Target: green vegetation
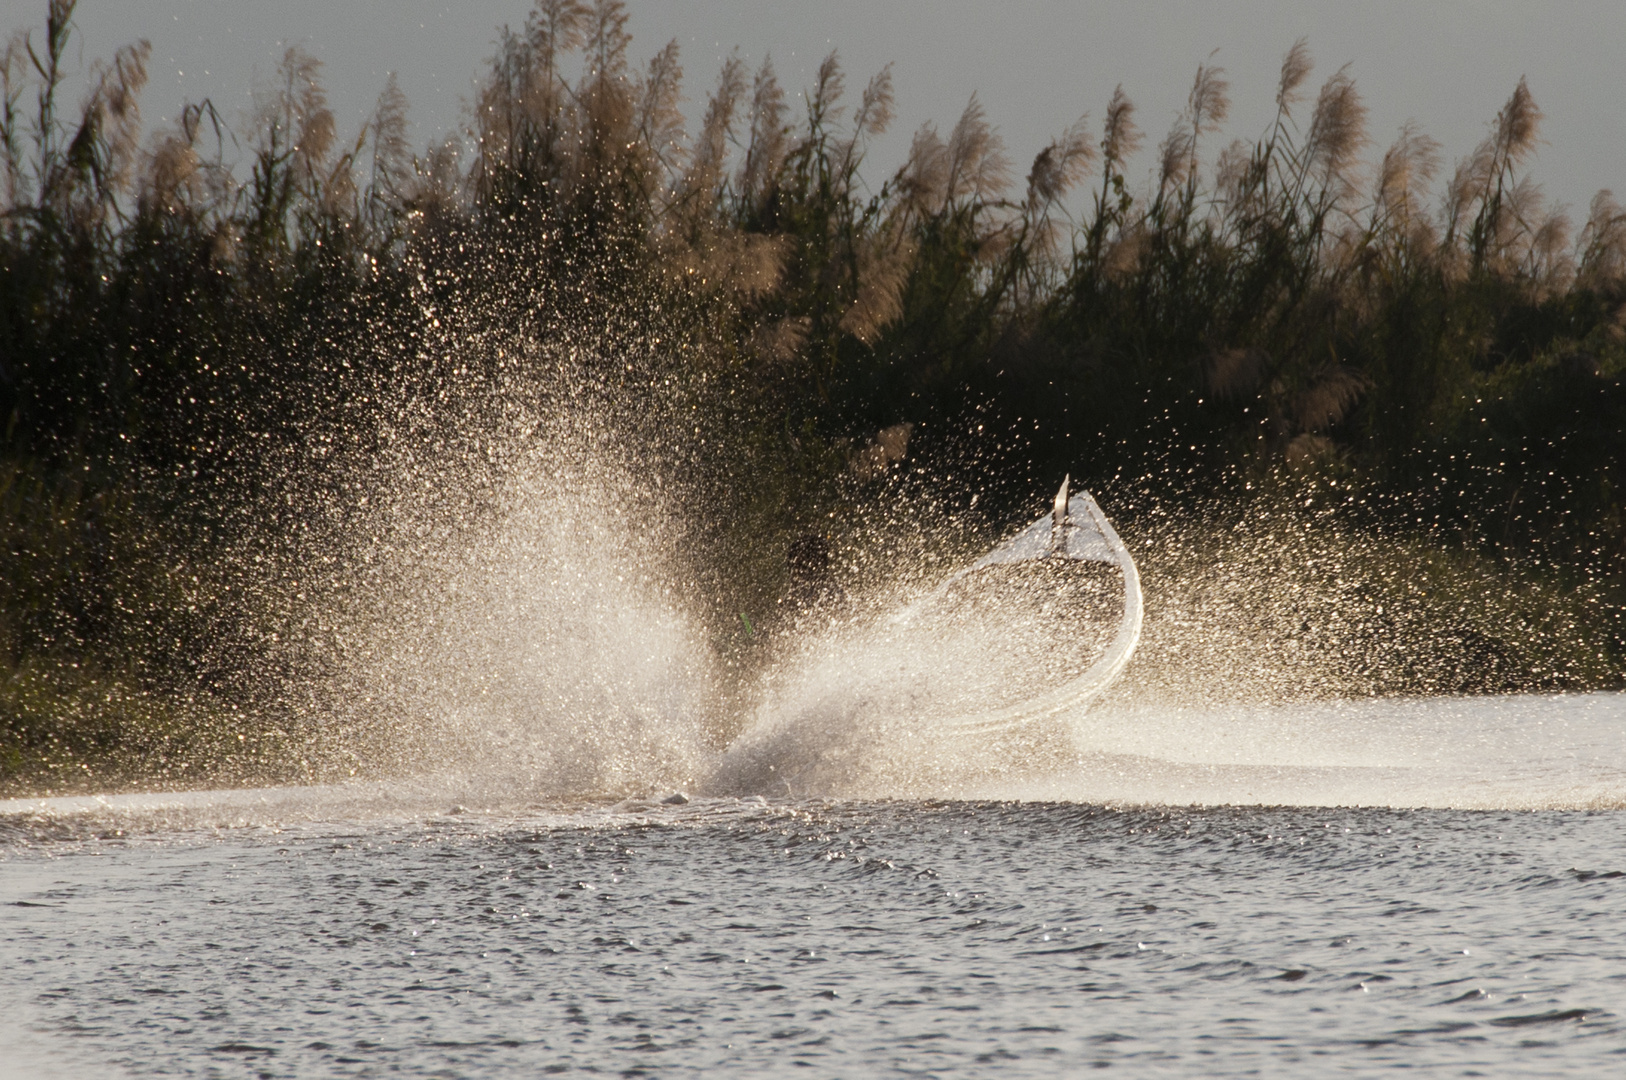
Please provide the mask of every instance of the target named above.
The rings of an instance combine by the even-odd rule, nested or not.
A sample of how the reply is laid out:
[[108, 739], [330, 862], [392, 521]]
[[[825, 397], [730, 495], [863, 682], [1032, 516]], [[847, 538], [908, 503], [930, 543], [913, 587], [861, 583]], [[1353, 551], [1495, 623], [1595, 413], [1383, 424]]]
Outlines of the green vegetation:
[[[301, 603], [317, 578], [342, 579], [344, 523], [387, 456], [385, 430], [460, 447], [499, 475], [502, 457], [481, 432], [566, 399], [610, 417], [692, 500], [694, 566], [725, 642], [774, 605], [790, 540], [813, 525], [839, 535], [871, 521], [878, 494], [929, 497], [993, 523], [1067, 471], [1097, 492], [1153, 561], [1169, 550], [1168, 596], [1218, 552], [1193, 537], [1260, 520], [1347, 538], [1348, 576], [1414, 597], [1383, 625], [1349, 615], [1345, 581], [1281, 634], [1303, 644], [1341, 618], [1371, 639], [1407, 619], [1406, 661], [1354, 660], [1361, 692], [1606, 685], [1621, 671], [1626, 392], [1626, 214], [1605, 191], [1577, 232], [1528, 177], [1540, 113], [1522, 81], [1479, 146], [1430, 198], [1441, 148], [1410, 127], [1368, 168], [1364, 107], [1343, 71], [1308, 99], [1309, 54], [1300, 42], [1283, 61], [1276, 122], [1257, 141], [1213, 145], [1229, 106], [1223, 72], [1205, 65], [1145, 184], [1126, 173], [1143, 140], [1123, 93], [1040, 151], [1022, 183], [975, 99], [948, 133], [922, 127], [901, 169], [875, 186], [861, 175], [868, 143], [894, 119], [888, 71], [851, 98], [832, 54], [797, 115], [771, 69], [725, 63], [694, 136], [684, 133], [676, 44], [635, 69], [619, 0], [541, 0], [523, 28], [503, 33], [464, 137], [414, 154], [393, 78], [363, 132], [341, 141], [311, 57], [294, 48], [241, 131], [202, 101], [170, 128], [143, 134], [137, 107], [148, 49], [134, 44], [90, 70], [90, 94], [72, 115], [59, 102], [75, 4], [49, 0], [45, 28], [18, 32], [0, 59], [0, 786], [35, 789], [158, 779], [183, 768], [307, 776], [321, 731], [302, 729], [289, 689], [322, 652]], [[1303, 570], [1321, 558], [1286, 541], [1268, 549]], [[1416, 655], [1426, 638], [1459, 657], [1444, 664]], [[1461, 674], [1470, 653], [1495, 673]]]

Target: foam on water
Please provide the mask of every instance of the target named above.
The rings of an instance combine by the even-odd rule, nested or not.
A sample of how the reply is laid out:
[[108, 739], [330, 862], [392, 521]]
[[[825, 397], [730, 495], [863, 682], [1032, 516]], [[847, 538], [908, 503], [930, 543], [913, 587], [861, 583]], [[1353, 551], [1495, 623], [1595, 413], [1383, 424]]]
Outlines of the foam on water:
[[[1121, 706], [1074, 718], [1068, 736], [977, 744], [917, 731], [896, 733], [853, 710], [816, 712], [807, 727], [792, 726], [769, 743], [777, 757], [751, 774], [771, 794], [1021, 799], [1123, 805], [1250, 805], [1367, 806], [1514, 809], [1614, 808], [1626, 806], [1626, 694], [1379, 700], [1268, 707], [1173, 708]], [[785, 777], [777, 792], [767, 778]]]
[[1439, 807], [1463, 809], [1577, 809], [1626, 807], [1626, 694], [1602, 693], [1578, 695], [1381, 699], [1261, 707], [1183, 708], [1121, 707], [1089, 715], [1079, 723], [1079, 755], [1069, 767], [1012, 784], [983, 786], [983, 796], [1131, 804]]

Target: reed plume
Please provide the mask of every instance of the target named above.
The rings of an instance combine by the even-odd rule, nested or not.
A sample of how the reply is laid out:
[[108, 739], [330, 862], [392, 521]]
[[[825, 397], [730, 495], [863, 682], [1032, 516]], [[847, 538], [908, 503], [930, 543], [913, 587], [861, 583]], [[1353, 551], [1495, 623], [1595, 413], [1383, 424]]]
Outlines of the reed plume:
[[1584, 287], [1599, 290], [1617, 288], [1626, 280], [1626, 212], [1609, 189], [1598, 191], [1590, 204], [1587, 222], [1579, 239], [1581, 252], [1578, 271], [1578, 281]]
[[689, 168], [683, 180], [682, 187], [689, 211], [699, 220], [709, 217], [715, 210], [725, 175], [729, 150], [729, 141], [735, 129], [739, 107], [746, 90], [746, 67], [736, 51], [725, 61], [715, 87], [708, 99], [702, 125], [691, 150]]
[[1358, 155], [1367, 143], [1366, 126], [1367, 111], [1346, 66], [1329, 78], [1320, 91], [1305, 142], [1304, 153], [1306, 168], [1332, 205], [1341, 205], [1348, 201], [1357, 189], [1355, 170], [1359, 160]]
[[749, 213], [759, 213], [773, 192], [789, 150], [788, 110], [784, 90], [778, 81], [770, 57], [765, 57], [753, 80], [750, 128], [746, 148], [736, 182], [742, 204]]
[[1124, 161], [1138, 152], [1144, 137], [1132, 118], [1136, 108], [1118, 84], [1106, 109], [1101, 143], [1102, 159], [1109, 174], [1121, 166]]
[[1377, 174], [1372, 198], [1373, 220], [1385, 228], [1396, 228], [1402, 237], [1411, 238], [1414, 224], [1426, 225], [1424, 207], [1429, 185], [1438, 174], [1441, 148], [1437, 140], [1423, 133], [1413, 121], [1406, 121], [1394, 142], [1383, 155]]
[[1035, 158], [1028, 174], [1026, 205], [1030, 212], [1036, 212], [1060, 202], [1086, 177], [1096, 161], [1098, 152], [1089, 135], [1087, 113], [1059, 137], [1045, 146]]
[[885, 133], [895, 116], [895, 105], [892, 75], [892, 64], [888, 63], [869, 80], [861, 97], [860, 104], [853, 121], [855, 136], [873, 138]]
[[277, 69], [278, 82], [256, 94], [252, 125], [256, 134], [252, 148], [261, 162], [266, 164], [286, 156], [296, 183], [313, 188], [323, 176], [328, 155], [336, 139], [336, 120], [327, 105], [326, 91], [319, 78], [322, 62], [298, 46], [287, 49]]
[[835, 142], [831, 174], [844, 195], [851, 193], [868, 139], [885, 133], [893, 117], [893, 96], [891, 67], [889, 63], [869, 81], [861, 97], [859, 107], [855, 113], [849, 134]]
[[1285, 55], [1280, 69], [1276, 99], [1279, 114], [1290, 115], [1293, 106], [1301, 99], [1300, 89], [1313, 69], [1313, 61], [1306, 38], [1301, 37], [1293, 44]]
[[539, 69], [536, 78], [536, 89], [549, 96], [563, 81], [557, 70], [559, 58], [581, 48], [587, 43], [590, 25], [595, 11], [581, 0], [537, 0], [524, 25], [523, 40], [528, 48], [528, 57], [534, 57]]
[[884, 330], [902, 314], [902, 296], [916, 252], [914, 245], [883, 235], [860, 247], [857, 278], [858, 286], [855, 298], [839, 321], [839, 328], [866, 345], [875, 346]]
[[628, 76], [627, 51], [632, 41], [625, 28], [628, 17], [623, 0], [596, 0], [587, 18], [584, 39], [586, 65], [578, 95], [586, 124], [590, 161], [585, 170], [591, 173], [601, 161], [606, 170], [638, 169], [648, 163], [639, 161], [629, 138], [634, 109], [633, 88]]
[[986, 201], [1000, 197], [1012, 181], [1011, 162], [1006, 154], [1003, 140], [988, 120], [984, 108], [974, 93], [944, 147], [942, 200], [947, 204], [967, 200]]
[[845, 91], [845, 76], [842, 70], [837, 52], [832, 50], [821, 62], [816, 74], [813, 90], [809, 97], [808, 111], [811, 119], [815, 125], [829, 127], [839, 123], [844, 109], [840, 103]]
[[413, 177], [412, 149], [407, 137], [408, 100], [401, 90], [395, 73], [391, 72], [377, 101], [364, 136], [371, 143], [372, 151], [367, 203], [376, 218], [378, 209], [399, 207]]
[[21, 100], [29, 83], [28, 52], [28, 34], [18, 30], [8, 38], [4, 49], [0, 51], [0, 204], [9, 209], [21, 205], [31, 197], [25, 172], [26, 155]]
[[[188, 220], [200, 224], [221, 213], [231, 204], [238, 190], [229, 168], [223, 160], [227, 129], [211, 102], [185, 105], [172, 128], [154, 134], [137, 188], [137, 214], [167, 221]], [[216, 149], [211, 159], [199, 152], [205, 121], [212, 125]], [[224, 227], [227, 223], [218, 217], [215, 224]]]
[[1185, 109], [1161, 145], [1159, 172], [1159, 191], [1166, 193], [1185, 185], [1189, 187], [1189, 194], [1194, 194], [1199, 156], [1199, 143], [1203, 137], [1218, 130], [1230, 113], [1229, 83], [1224, 76], [1224, 69], [1208, 64], [1199, 64]]
[[673, 39], [650, 60], [647, 72], [638, 87], [638, 106], [636, 130], [639, 141], [647, 147], [658, 169], [669, 180], [677, 177], [687, 158], [685, 121], [681, 111], [683, 70], [680, 61], [678, 43]]

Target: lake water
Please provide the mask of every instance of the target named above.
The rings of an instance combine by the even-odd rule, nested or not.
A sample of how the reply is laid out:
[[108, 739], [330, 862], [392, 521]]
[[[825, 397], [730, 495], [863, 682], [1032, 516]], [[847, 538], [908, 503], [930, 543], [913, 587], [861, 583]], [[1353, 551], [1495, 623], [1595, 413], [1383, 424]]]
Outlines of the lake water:
[[0, 1073], [18, 1076], [344, 1077], [574, 1075], [1057, 1076], [1104, 1068], [1138, 1076], [1379, 1074], [1404, 1065], [1451, 1075], [1604, 1076], [1626, 1073], [1626, 698], [1592, 695], [1189, 712], [1106, 712], [1094, 718], [1090, 749], [1040, 775], [940, 776], [945, 788], [900, 799], [698, 796], [683, 806], [636, 800], [540, 801], [494, 777], [425, 777], [391, 784], [0, 804]]

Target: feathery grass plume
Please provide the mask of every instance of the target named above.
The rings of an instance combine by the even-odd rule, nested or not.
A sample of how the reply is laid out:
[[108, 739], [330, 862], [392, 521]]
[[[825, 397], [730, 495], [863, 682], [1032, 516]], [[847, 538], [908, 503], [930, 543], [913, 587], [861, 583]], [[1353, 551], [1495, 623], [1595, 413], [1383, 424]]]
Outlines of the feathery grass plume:
[[1187, 181], [1189, 168], [1195, 155], [1195, 138], [1183, 117], [1175, 122], [1159, 147], [1159, 157], [1157, 191], [1161, 197], [1182, 187]]
[[893, 65], [889, 63], [870, 78], [859, 101], [859, 109], [852, 118], [852, 130], [843, 138], [837, 138], [829, 172], [842, 198], [850, 197], [863, 159], [863, 151], [873, 137], [884, 133], [893, 120]]
[[667, 273], [698, 295], [718, 295], [749, 303], [775, 290], [779, 284], [790, 243], [782, 236], [745, 233], [732, 228], [727, 216], [729, 149], [747, 87], [747, 70], [737, 51], [725, 61], [714, 90], [710, 95], [702, 127], [691, 148], [688, 168], [679, 185], [666, 232], [662, 237]]
[[904, 164], [898, 171], [894, 184], [899, 193], [902, 203], [914, 213], [924, 215], [935, 213], [944, 201], [948, 175], [946, 146], [932, 123], [928, 122], [919, 127], [912, 138], [910, 150]]
[[63, 184], [62, 198], [70, 198], [69, 192], [77, 192], [80, 212], [92, 216], [99, 225], [114, 211], [114, 202], [129, 188], [140, 135], [139, 95], [147, 80], [146, 62], [152, 49], [148, 42], [143, 41], [118, 49], [111, 64], [93, 63], [90, 73], [92, 87], [81, 108], [79, 126], [68, 143], [64, 164], [77, 181]]
[[869, 80], [861, 97], [859, 108], [854, 117], [853, 125], [856, 134], [863, 137], [877, 137], [885, 133], [895, 116], [895, 105], [892, 72], [893, 65], [889, 62]]
[[1216, 198], [1227, 207], [1227, 212], [1233, 214], [1239, 212], [1243, 204], [1261, 193], [1257, 185], [1251, 182], [1255, 158], [1255, 146], [1239, 138], [1229, 143], [1217, 157], [1214, 167], [1214, 190]]
[[1527, 243], [1535, 231], [1535, 223], [1543, 211], [1546, 202], [1542, 187], [1532, 176], [1519, 176], [1505, 196], [1503, 204], [1505, 227], [1512, 232], [1512, 239]]
[[447, 219], [461, 208], [465, 179], [459, 160], [463, 149], [462, 140], [452, 134], [430, 148], [422, 155], [415, 155], [412, 164], [412, 175], [401, 203], [408, 213], [408, 220], [414, 227], [421, 228], [424, 224]]
[[[208, 99], [199, 103], [186, 105], [171, 130], [154, 133], [137, 191], [137, 214], [165, 218], [191, 218], [200, 223], [206, 216], [223, 211], [237, 193], [238, 186], [224, 158], [224, 144], [229, 131]], [[211, 123], [216, 144], [213, 160], [206, 161], [199, 153], [198, 147], [205, 119]], [[215, 223], [224, 224], [224, 216]]]
[[584, 47], [595, 11], [581, 0], [537, 0], [525, 23], [523, 41], [529, 48], [528, 56], [534, 60], [539, 68], [536, 89], [549, 97], [564, 83], [558, 72], [559, 58]]
[[[632, 40], [624, 27], [629, 18], [623, 0], [595, 0], [585, 31], [586, 67], [577, 96], [587, 124], [587, 150], [591, 163], [583, 163], [583, 172], [590, 176], [600, 172], [621, 173], [629, 167], [637, 169], [644, 163], [637, 161], [636, 144], [629, 136], [634, 112], [633, 88], [627, 76], [627, 51]], [[621, 177], [603, 176], [600, 182], [622, 183]]]
[[1107, 242], [1100, 255], [1091, 259], [1089, 269], [1097, 270], [1102, 278], [1115, 284], [1122, 285], [1129, 283], [1143, 268], [1144, 261], [1153, 245], [1153, 233], [1151, 225], [1142, 216], [1125, 222]]
[[1366, 131], [1367, 110], [1346, 65], [1327, 80], [1320, 91], [1303, 151], [1306, 171], [1317, 183], [1329, 207], [1343, 205], [1355, 193], [1357, 180], [1354, 171], [1360, 152], [1368, 142]]
[[821, 62], [816, 75], [813, 93], [808, 98], [808, 104], [811, 126], [828, 128], [839, 122], [845, 110], [840, 102], [845, 92], [845, 79], [837, 51], [832, 50]]
[[832, 175], [844, 196], [850, 193], [868, 140], [885, 132], [894, 116], [894, 105], [891, 70], [892, 66], [889, 62], [867, 83], [853, 120], [850, 135], [838, 141], [832, 159]]
[[199, 160], [193, 141], [177, 131], [155, 136], [138, 198], [138, 205], [144, 212], [163, 217], [170, 217], [180, 214], [197, 202], [201, 193], [199, 183]]
[[750, 215], [760, 212], [773, 190], [789, 149], [789, 132], [786, 120], [788, 113], [784, 91], [777, 79], [770, 57], [766, 57], [754, 77], [748, 142], [736, 182], [740, 201]]
[[1063, 223], [1056, 221], [1055, 208], [1088, 174], [1097, 157], [1098, 149], [1090, 136], [1087, 113], [1037, 154], [1028, 174], [1026, 195], [1022, 208], [1023, 227], [1021, 288], [1033, 293], [1047, 286], [1059, 249]]
[[1508, 167], [1515, 167], [1523, 164], [1534, 152], [1543, 115], [1534, 100], [1525, 78], [1521, 77], [1513, 93], [1498, 115], [1494, 135], [1498, 157]]
[[20, 103], [29, 81], [27, 34], [18, 30], [10, 36], [0, 54], [0, 213], [9, 218], [29, 198], [28, 181], [24, 173], [24, 138]]
[[714, 230], [696, 263], [702, 290], [729, 296], [736, 302], [750, 303], [761, 299], [779, 287], [792, 244], [790, 238], [781, 235], [748, 233], [731, 230]]
[[1204, 63], [1198, 66], [1186, 106], [1160, 146], [1157, 190], [1160, 197], [1165, 197], [1182, 188], [1188, 203], [1195, 195], [1200, 138], [1218, 129], [1229, 114], [1229, 83], [1224, 77], [1224, 69]]
[[1224, 77], [1224, 69], [1205, 63], [1198, 66], [1185, 110], [1165, 139], [1160, 152], [1159, 192], [1168, 192], [1185, 184], [1188, 188], [1188, 198], [1195, 194], [1200, 138], [1218, 130], [1230, 113], [1229, 83]]
[[730, 140], [736, 126], [738, 109], [746, 87], [746, 68], [736, 49], [725, 62], [718, 76], [716, 86], [709, 96], [701, 128], [691, 147], [689, 165], [680, 187], [680, 210], [692, 231], [711, 220], [723, 197]]
[[1218, 131], [1228, 117], [1230, 108], [1229, 83], [1224, 77], [1224, 69], [1216, 66], [1204, 64], [1199, 66], [1188, 100], [1188, 117], [1192, 132], [1198, 137]]
[[1422, 209], [1429, 185], [1438, 173], [1441, 147], [1438, 141], [1422, 132], [1414, 121], [1407, 121], [1383, 157], [1378, 172], [1372, 197], [1372, 212], [1375, 227], [1396, 228], [1403, 237], [1411, 234], [1413, 222], [1423, 220]]
[[323, 170], [336, 137], [336, 126], [320, 76], [323, 62], [297, 46], [287, 49], [278, 67], [279, 85], [258, 100], [254, 125], [261, 142], [254, 148], [261, 154], [283, 155], [297, 182], [312, 186]]
[[391, 216], [402, 204], [404, 195], [413, 177], [413, 160], [411, 147], [407, 137], [408, 100], [401, 90], [395, 72], [390, 72], [367, 125], [366, 135], [372, 146], [371, 171], [366, 200], [369, 217], [377, 223], [385, 216]]
[[1472, 221], [1466, 226], [1466, 267], [1471, 270], [1497, 269], [1517, 261], [1518, 256], [1513, 250], [1531, 231], [1523, 214], [1510, 212], [1506, 201], [1515, 195], [1519, 183], [1518, 170], [1535, 151], [1542, 116], [1523, 76], [1510, 97], [1498, 114], [1491, 135], [1459, 166], [1448, 192], [1444, 213], [1448, 244], [1455, 244], [1471, 213]]
[[303, 206], [321, 206], [331, 193], [323, 190], [331, 176], [327, 160], [335, 138], [335, 123], [319, 78], [321, 62], [296, 46], [288, 49], [278, 67], [278, 83], [256, 89], [251, 122], [255, 130], [250, 143], [254, 159], [249, 187], [251, 214], [245, 231], [257, 250], [283, 248], [294, 242], [288, 228], [290, 214]]
[[1579, 239], [1580, 252], [1578, 282], [1583, 287], [1599, 291], [1620, 287], [1626, 280], [1626, 212], [1609, 189], [1597, 191], [1590, 205], [1588, 219]]
[[[1538, 268], [1541, 260], [1536, 251], [1537, 235], [1550, 214], [1542, 188], [1531, 176], [1510, 176], [1508, 187], [1495, 193], [1474, 231], [1484, 238], [1484, 243], [1477, 249], [1479, 267], [1510, 281], [1517, 281], [1538, 291], [1545, 290], [1546, 285]], [[1566, 216], [1563, 227], [1564, 239], [1569, 235]]]
[[[1221, 227], [1239, 229], [1243, 235], [1259, 227], [1278, 229], [1297, 218], [1297, 203], [1302, 197], [1307, 166], [1305, 153], [1298, 145], [1299, 130], [1292, 117], [1293, 108], [1302, 98], [1302, 87], [1315, 65], [1306, 40], [1300, 37], [1283, 57], [1278, 79], [1275, 115], [1268, 133], [1254, 145], [1235, 139], [1221, 154], [1214, 165], [1215, 189]], [[1310, 220], [1317, 221], [1319, 210], [1309, 207]]]
[[893, 323], [902, 314], [902, 296], [915, 255], [914, 245], [883, 235], [861, 246], [859, 253], [857, 278], [858, 288], [856, 298], [838, 322], [839, 328], [867, 346], [874, 346], [887, 326]]
[[1103, 165], [1108, 175], [1116, 175], [1118, 167], [1140, 150], [1144, 136], [1133, 120], [1135, 107], [1120, 83], [1115, 89], [1107, 107], [1103, 127], [1103, 136], [1100, 144]]
[[638, 105], [636, 128], [639, 141], [648, 148], [658, 168], [670, 184], [676, 180], [686, 159], [685, 122], [681, 111], [683, 70], [679, 61], [679, 46], [674, 38], [649, 63], [647, 72], [637, 88]]
[[497, 50], [490, 62], [490, 71], [479, 86], [475, 107], [475, 123], [471, 141], [480, 149], [475, 164], [475, 186], [486, 194], [494, 191], [500, 181], [499, 174], [511, 174], [520, 167], [527, 112], [533, 111], [531, 105], [535, 94], [532, 89], [531, 54], [525, 39], [504, 26], [499, 31]]
[[989, 121], [977, 96], [974, 92], [951, 133], [944, 150], [944, 172], [943, 199], [948, 205], [968, 200], [987, 201], [1001, 197], [1012, 180], [1011, 164], [1002, 139]]
[[576, 179], [570, 157], [581, 140], [581, 120], [575, 114], [571, 92], [558, 68], [564, 56], [584, 46], [594, 11], [579, 0], [538, 0], [518, 35], [505, 26], [500, 30], [497, 50], [477, 96], [475, 141], [479, 151], [473, 163], [475, 189], [490, 196], [527, 176], [537, 180], [557, 179], [572, 187]]
[[626, 53], [632, 39], [625, 29], [628, 17], [624, 0], [595, 0], [586, 24], [584, 45], [589, 62], [588, 77], [590, 83], [624, 77], [626, 69]]
[[1086, 229], [1082, 265], [1100, 267], [1105, 243], [1110, 232], [1126, 221], [1134, 199], [1127, 187], [1122, 169], [1124, 161], [1139, 151], [1144, 136], [1133, 121], [1135, 107], [1120, 84], [1115, 89], [1106, 110], [1100, 144], [1102, 173], [1101, 188], [1095, 193], [1092, 219]]
[[1471, 243], [1483, 207], [1488, 201], [1494, 158], [1494, 144], [1488, 138], [1467, 157], [1459, 160], [1450, 180], [1440, 210], [1442, 222], [1442, 265], [1456, 280], [1467, 274], [1473, 256], [1463, 247], [1464, 233]]
[[1567, 292], [1573, 285], [1577, 270], [1570, 243], [1573, 223], [1564, 206], [1549, 206], [1531, 234], [1525, 272], [1541, 295], [1552, 296]]
[[33, 121], [34, 166], [32, 175], [24, 180], [19, 169], [13, 179], [14, 191], [26, 187], [26, 194], [16, 198], [19, 206], [26, 198], [30, 209], [42, 209], [50, 203], [51, 178], [59, 172], [61, 152], [59, 125], [55, 113], [58, 88], [66, 76], [62, 69], [62, 61], [68, 42], [76, 0], [48, 0], [43, 57], [34, 49], [31, 32], [23, 32], [12, 39], [5, 54], [6, 97], [5, 108], [8, 159], [21, 142], [16, 103], [37, 73], [36, 101], [37, 106]]
[[1031, 211], [1037, 212], [1060, 201], [1089, 173], [1096, 160], [1097, 150], [1088, 133], [1088, 117], [1086, 113], [1060, 136], [1049, 143], [1036, 156], [1028, 174], [1026, 205]]
[[1302, 99], [1300, 88], [1313, 69], [1313, 61], [1306, 38], [1299, 37], [1284, 57], [1280, 71], [1276, 99], [1279, 113], [1285, 116], [1291, 113], [1292, 106]]
[[[66, 77], [63, 62], [71, 31], [75, 0], [53, 0], [48, 4], [44, 49], [36, 50], [29, 32], [12, 36], [0, 58], [0, 162], [8, 215], [27, 209], [46, 227], [88, 238], [93, 231], [109, 228], [121, 195], [128, 189], [137, 155], [140, 127], [138, 96], [147, 80], [146, 64], [151, 48], [145, 40], [117, 49], [111, 63], [93, 62], [89, 72], [90, 88], [80, 107], [78, 122], [69, 134], [57, 116], [58, 92]], [[32, 170], [26, 168], [21, 98], [32, 83], [37, 101], [32, 122]], [[13, 216], [12, 227], [22, 224]]]

